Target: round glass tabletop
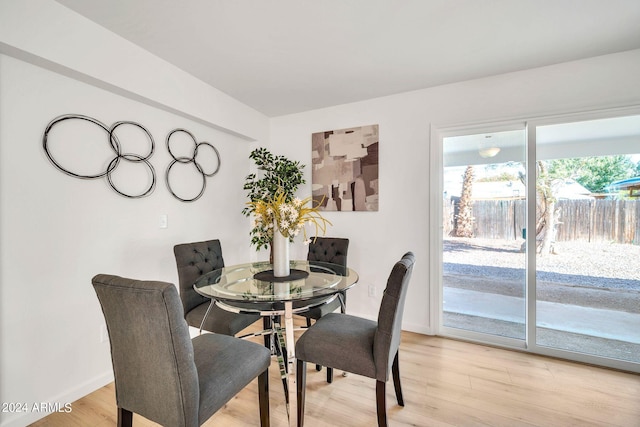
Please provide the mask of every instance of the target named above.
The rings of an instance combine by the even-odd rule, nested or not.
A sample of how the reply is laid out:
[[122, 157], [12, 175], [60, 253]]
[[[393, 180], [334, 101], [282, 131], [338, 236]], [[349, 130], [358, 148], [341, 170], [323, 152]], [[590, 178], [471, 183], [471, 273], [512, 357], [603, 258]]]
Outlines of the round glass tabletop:
[[290, 261], [291, 275], [284, 278], [280, 277], [273, 277], [272, 266], [269, 262], [258, 262], [235, 265], [212, 271], [200, 277], [194, 285], [194, 289], [201, 295], [221, 301], [231, 305], [271, 302], [301, 301], [329, 297], [354, 285], [358, 280], [358, 274], [351, 269], [339, 265], [323, 262], [305, 261]]

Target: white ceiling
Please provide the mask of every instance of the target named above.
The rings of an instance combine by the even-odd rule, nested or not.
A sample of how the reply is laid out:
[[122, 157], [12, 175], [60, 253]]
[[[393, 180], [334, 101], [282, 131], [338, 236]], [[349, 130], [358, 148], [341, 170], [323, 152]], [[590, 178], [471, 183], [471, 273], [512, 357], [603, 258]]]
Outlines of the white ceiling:
[[271, 117], [445, 84], [628, 50], [640, 48], [640, 0], [240, 0], [56, 0], [61, 3], [244, 103]]

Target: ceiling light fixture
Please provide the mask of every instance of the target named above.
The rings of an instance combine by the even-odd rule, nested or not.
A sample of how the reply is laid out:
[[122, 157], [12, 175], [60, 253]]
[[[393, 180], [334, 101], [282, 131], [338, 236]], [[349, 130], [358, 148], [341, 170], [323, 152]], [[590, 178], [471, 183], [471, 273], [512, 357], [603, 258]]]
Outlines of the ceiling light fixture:
[[[485, 142], [480, 143], [480, 144], [478, 152], [481, 157], [486, 158], [490, 158], [495, 156], [502, 150], [498, 147], [489, 145]], [[485, 135], [485, 139], [489, 139], [493, 136], [489, 135]]]
[[487, 148], [483, 148], [479, 150], [479, 153], [481, 157], [486, 158], [490, 158], [495, 156], [500, 152], [500, 148], [496, 147], [489, 147]]

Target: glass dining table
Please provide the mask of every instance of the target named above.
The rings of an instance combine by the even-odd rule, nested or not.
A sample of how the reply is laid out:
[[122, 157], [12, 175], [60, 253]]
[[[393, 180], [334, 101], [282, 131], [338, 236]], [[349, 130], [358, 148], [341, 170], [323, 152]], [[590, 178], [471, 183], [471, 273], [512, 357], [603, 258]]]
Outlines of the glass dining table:
[[[279, 350], [282, 357], [282, 342], [287, 356], [279, 358], [284, 386], [290, 425], [295, 425], [296, 404], [295, 369], [295, 349], [293, 315], [331, 302], [336, 298], [341, 298], [341, 293], [357, 283], [358, 275], [354, 270], [340, 265], [317, 261], [296, 260], [290, 262], [290, 275], [285, 277], [274, 277], [273, 266], [268, 262], [256, 262], [229, 266], [209, 272], [197, 279], [193, 287], [199, 294], [212, 299], [212, 303], [223, 309], [237, 313], [258, 314], [271, 320], [272, 329], [260, 332], [259, 334], [269, 334], [273, 337], [272, 344], [276, 354]], [[284, 317], [284, 336], [282, 335], [280, 321]]]

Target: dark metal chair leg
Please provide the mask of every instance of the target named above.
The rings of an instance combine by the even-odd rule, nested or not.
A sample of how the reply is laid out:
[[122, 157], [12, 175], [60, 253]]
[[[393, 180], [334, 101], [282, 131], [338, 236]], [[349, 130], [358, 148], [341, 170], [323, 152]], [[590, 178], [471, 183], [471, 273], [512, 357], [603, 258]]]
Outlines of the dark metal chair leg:
[[399, 406], [404, 406], [404, 402], [402, 393], [400, 376], [399, 369], [399, 350], [395, 356], [392, 366], [392, 372], [394, 385], [397, 401]]
[[132, 427], [133, 412], [132, 414], [132, 412], [122, 408], [118, 407], [117, 424], [118, 427]]
[[382, 381], [376, 380], [376, 400], [378, 423], [378, 427], [387, 427], [386, 406], [386, 383]]
[[332, 383], [333, 379], [333, 368], [331, 368], [327, 367], [327, 381], [328, 383]]
[[260, 423], [261, 427], [270, 427], [269, 400], [269, 396], [268, 383], [269, 373], [267, 368], [263, 373], [259, 375], [258, 380], [259, 403], [260, 419]]
[[296, 373], [297, 395], [297, 427], [303, 427], [304, 423], [305, 389], [306, 391], [306, 362], [299, 359], [297, 361]]

